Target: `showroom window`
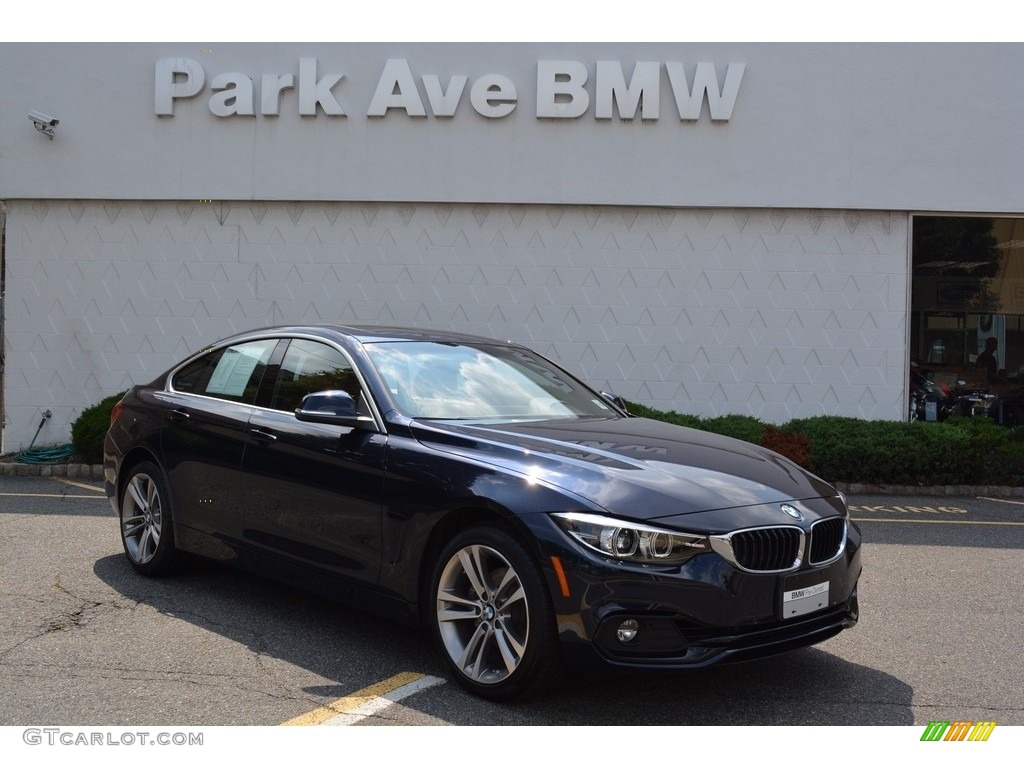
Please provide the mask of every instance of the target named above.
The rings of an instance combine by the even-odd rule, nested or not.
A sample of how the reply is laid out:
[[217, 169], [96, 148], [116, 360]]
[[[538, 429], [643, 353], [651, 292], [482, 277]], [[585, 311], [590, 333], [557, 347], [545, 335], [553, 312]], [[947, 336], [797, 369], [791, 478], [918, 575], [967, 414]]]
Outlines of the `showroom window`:
[[971, 390], [996, 395], [1007, 390], [1024, 386], [1024, 219], [976, 217], [918, 216], [913, 218], [910, 345], [911, 375], [920, 374], [951, 393]]

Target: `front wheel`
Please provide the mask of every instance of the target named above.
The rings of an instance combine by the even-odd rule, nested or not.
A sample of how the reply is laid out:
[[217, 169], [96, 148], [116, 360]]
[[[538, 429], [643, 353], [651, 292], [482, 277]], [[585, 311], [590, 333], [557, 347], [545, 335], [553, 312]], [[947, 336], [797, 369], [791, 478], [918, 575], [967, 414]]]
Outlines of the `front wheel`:
[[168, 494], [160, 468], [150, 462], [143, 462], [132, 468], [121, 497], [120, 508], [120, 525], [122, 541], [125, 553], [132, 567], [141, 574], [152, 576], [162, 575], [172, 572], [178, 564], [179, 554], [174, 545], [172, 518]]
[[520, 544], [503, 530], [482, 527], [467, 530], [456, 536], [442, 552], [437, 562], [432, 581], [433, 633], [444, 658], [459, 683], [470, 692], [487, 699], [501, 701], [536, 696], [561, 678], [561, 661], [551, 600], [538, 567]]

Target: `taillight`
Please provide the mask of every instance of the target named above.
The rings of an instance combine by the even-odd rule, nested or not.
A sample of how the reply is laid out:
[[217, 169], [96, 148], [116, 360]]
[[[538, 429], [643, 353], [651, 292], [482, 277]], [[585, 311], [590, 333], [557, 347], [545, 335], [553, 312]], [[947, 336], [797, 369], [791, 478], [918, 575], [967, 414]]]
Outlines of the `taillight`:
[[123, 403], [123, 399], [117, 402], [113, 407], [111, 411], [110, 420], [111, 426], [117, 420], [124, 406]]

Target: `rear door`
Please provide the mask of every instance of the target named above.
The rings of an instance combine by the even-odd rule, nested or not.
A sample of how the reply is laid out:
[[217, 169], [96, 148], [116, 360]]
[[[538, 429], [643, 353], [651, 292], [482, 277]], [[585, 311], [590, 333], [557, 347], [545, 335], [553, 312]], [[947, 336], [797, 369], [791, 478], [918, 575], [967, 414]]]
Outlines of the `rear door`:
[[163, 404], [165, 422], [161, 431], [161, 448], [177, 523], [212, 536], [238, 539], [241, 535], [241, 467], [247, 427], [261, 383], [280, 340], [273, 338], [246, 342], [218, 349], [185, 365], [173, 374], [168, 390], [155, 395]]

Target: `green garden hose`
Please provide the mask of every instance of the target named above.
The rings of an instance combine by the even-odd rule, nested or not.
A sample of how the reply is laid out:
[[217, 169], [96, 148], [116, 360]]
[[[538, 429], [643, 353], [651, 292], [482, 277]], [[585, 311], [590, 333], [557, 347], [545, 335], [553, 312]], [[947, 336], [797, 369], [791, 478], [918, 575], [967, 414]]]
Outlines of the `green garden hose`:
[[30, 449], [17, 453], [14, 458], [16, 462], [27, 464], [41, 464], [58, 463], [74, 455], [75, 451], [73, 445], [69, 444], [57, 446], [48, 448]]
[[47, 448], [33, 449], [34, 444], [44, 424], [52, 415], [51, 410], [45, 410], [38, 428], [28, 449], [16, 454], [14, 458], [16, 462], [27, 464], [47, 464], [60, 462], [74, 455], [75, 451], [73, 444], [66, 444]]

